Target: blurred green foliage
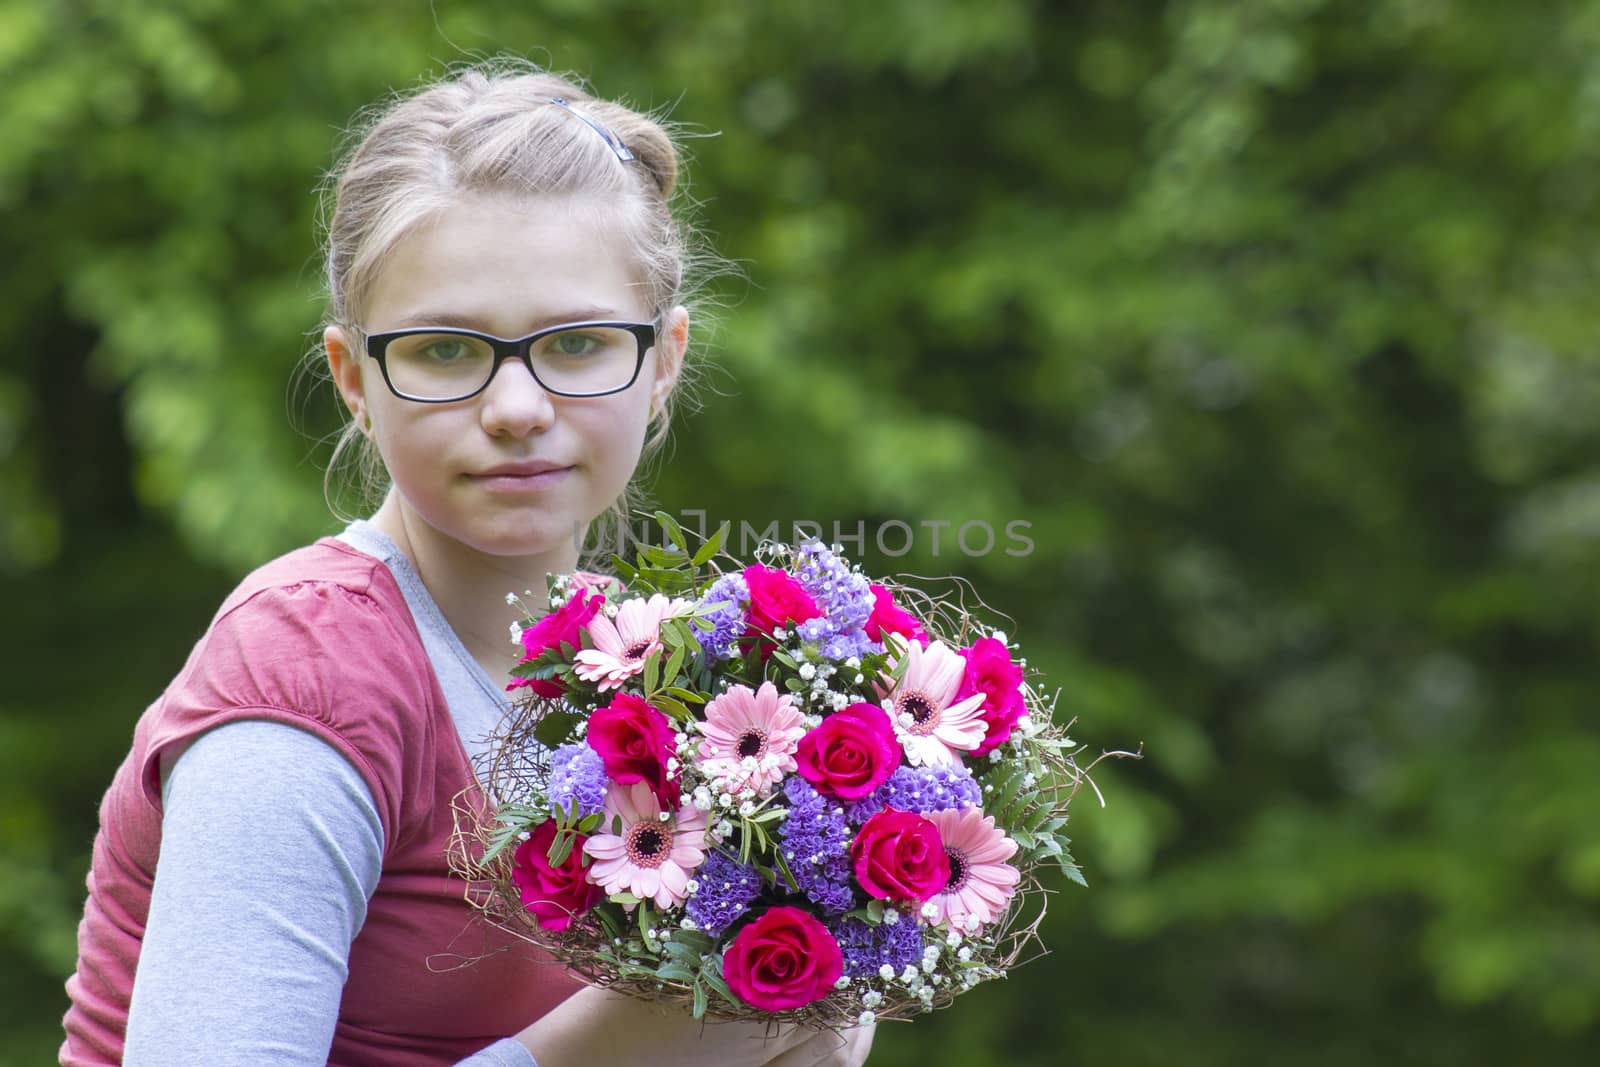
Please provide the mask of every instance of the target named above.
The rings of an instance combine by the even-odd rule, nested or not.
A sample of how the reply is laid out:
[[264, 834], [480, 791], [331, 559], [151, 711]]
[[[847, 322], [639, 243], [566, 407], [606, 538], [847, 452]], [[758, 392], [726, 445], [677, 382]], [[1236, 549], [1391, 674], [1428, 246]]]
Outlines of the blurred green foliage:
[[[1076, 849], [1094, 888], [1061, 888], [1045, 930], [1054, 952], [946, 1014], [881, 1031], [875, 1064], [1577, 1063], [1600, 1014], [1600, 739], [1592, 725], [1600, 531], [1597, 170], [1600, 154], [1600, 2], [1179, 0], [1156, 4], [933, 0], [778, 5], [624, 0], [316, 2], [286, 0], [0, 0], [0, 338], [0, 572], [5, 578], [0, 786], [0, 1064], [52, 1058], [98, 799], [145, 704], [159, 692], [238, 573], [335, 525], [322, 502], [318, 439], [335, 425], [330, 395], [289, 388], [319, 323], [314, 187], [355, 109], [467, 53], [522, 52], [719, 137], [692, 140], [691, 192], [720, 251], [745, 265], [746, 282], [721, 281], [704, 411], [682, 423], [655, 494], [662, 507], [752, 523], [905, 521], [918, 531], [909, 557], [867, 551], [873, 567], [968, 575], [1000, 607], [1092, 747], [1146, 743], [1147, 758], [1096, 775], [1109, 806], [1079, 796]], [[1029, 521], [1032, 553], [965, 555], [952, 536], [964, 521]]]

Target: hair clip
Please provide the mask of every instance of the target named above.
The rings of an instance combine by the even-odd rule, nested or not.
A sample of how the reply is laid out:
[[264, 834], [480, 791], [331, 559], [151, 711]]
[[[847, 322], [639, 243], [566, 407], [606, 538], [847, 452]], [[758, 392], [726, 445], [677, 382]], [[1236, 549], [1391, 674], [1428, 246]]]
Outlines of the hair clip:
[[561, 97], [551, 97], [548, 101], [565, 109], [589, 126], [603, 139], [621, 161], [627, 162], [636, 160], [635, 156], [614, 133], [571, 107], [567, 100]]

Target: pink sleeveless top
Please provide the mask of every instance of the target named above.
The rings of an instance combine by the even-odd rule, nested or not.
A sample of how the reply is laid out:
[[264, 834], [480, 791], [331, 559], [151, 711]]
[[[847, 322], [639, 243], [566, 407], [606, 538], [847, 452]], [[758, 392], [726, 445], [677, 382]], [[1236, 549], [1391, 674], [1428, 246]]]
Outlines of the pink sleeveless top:
[[88, 881], [89, 895], [79, 933], [79, 962], [66, 987], [71, 998], [60, 1062], [69, 1065], [118, 1064], [160, 845], [161, 827], [160, 755], [220, 724], [239, 719], [268, 719], [309, 730], [341, 752], [364, 777], [383, 823], [384, 851], [381, 878], [351, 952], [329, 1063], [423, 1067], [450, 1064], [530, 1024], [580, 987], [578, 980], [535, 948], [489, 927], [465, 901], [466, 883], [448, 874], [446, 854], [454, 824], [452, 802], [465, 789], [468, 802], [482, 804], [473, 773], [401, 590], [384, 564], [334, 539], [324, 539], [260, 567], [229, 596], [176, 679], [137, 722], [133, 745], [103, 800]]

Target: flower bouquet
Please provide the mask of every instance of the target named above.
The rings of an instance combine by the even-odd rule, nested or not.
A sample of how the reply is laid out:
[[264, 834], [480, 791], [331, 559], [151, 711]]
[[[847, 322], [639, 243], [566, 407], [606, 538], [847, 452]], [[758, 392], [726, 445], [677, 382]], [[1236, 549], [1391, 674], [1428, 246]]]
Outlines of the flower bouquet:
[[823, 543], [763, 544], [749, 566], [720, 555], [720, 532], [692, 552], [677, 522], [659, 513], [668, 543], [644, 548], [634, 566], [617, 560], [621, 581], [581, 572], [550, 579], [548, 611], [512, 630], [525, 651], [511, 686], [519, 700], [490, 749], [480, 806], [459, 805], [455, 868], [474, 885], [470, 898], [496, 922], [538, 944], [587, 980], [658, 1001], [677, 1001], [697, 1018], [780, 1019], [838, 1028], [937, 1009], [981, 981], [1003, 976], [1036, 937], [1044, 906], [1039, 874], [1049, 865], [1082, 884], [1064, 833], [1068, 801], [1086, 777], [1067, 738], [1003, 632], [987, 629], [957, 601], [870, 579]]

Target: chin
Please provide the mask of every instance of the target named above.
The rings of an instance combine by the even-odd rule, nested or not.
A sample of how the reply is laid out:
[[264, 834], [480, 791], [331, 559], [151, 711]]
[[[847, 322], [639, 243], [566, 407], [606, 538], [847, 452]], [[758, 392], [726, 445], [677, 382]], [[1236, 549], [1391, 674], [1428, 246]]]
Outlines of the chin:
[[566, 552], [577, 553], [573, 540], [580, 535], [586, 524], [569, 515], [553, 516], [546, 513], [519, 516], [499, 516], [496, 521], [479, 525], [461, 540], [473, 548], [488, 555], [503, 557], [524, 557]]
[[463, 538], [463, 543], [483, 554], [498, 557], [525, 557], [546, 555], [572, 549], [573, 535], [570, 529], [563, 530], [525, 529], [487, 532], [468, 540]]

